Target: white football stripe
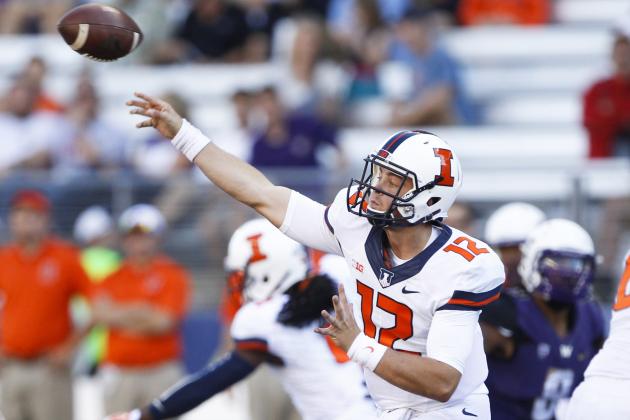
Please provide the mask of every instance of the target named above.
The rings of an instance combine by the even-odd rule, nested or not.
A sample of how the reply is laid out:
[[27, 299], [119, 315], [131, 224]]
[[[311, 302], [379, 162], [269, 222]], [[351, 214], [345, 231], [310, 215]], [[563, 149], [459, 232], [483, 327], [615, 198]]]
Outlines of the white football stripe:
[[79, 24], [79, 30], [76, 38], [74, 42], [71, 46], [72, 49], [76, 51], [82, 49], [85, 44], [87, 40], [89, 31], [89, 24]]
[[140, 36], [139, 33], [135, 32], [133, 34], [133, 42], [131, 47], [130, 52], [134, 50], [137, 46], [140, 40]]

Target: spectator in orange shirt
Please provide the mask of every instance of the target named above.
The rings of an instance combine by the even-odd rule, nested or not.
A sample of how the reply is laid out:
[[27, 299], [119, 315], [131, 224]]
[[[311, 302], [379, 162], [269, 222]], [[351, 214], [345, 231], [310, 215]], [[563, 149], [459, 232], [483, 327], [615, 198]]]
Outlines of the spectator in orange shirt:
[[187, 274], [181, 266], [160, 253], [160, 240], [166, 226], [163, 216], [155, 207], [144, 204], [131, 206], [122, 214], [119, 223], [122, 235], [122, 246], [125, 258], [121, 267], [103, 281], [95, 293], [94, 306], [95, 320], [107, 326], [109, 330], [106, 353], [102, 370], [105, 387], [105, 407], [107, 412], [123, 411], [147, 404], [164, 389], [182, 376], [183, 372], [180, 363], [181, 341], [178, 329], [186, 309], [189, 289]]
[[460, 22], [464, 25], [503, 24], [528, 25], [537, 25], [549, 23], [550, 17], [550, 5], [548, 0], [462, 0], [459, 5], [458, 14]]
[[0, 289], [4, 302], [0, 318], [0, 346], [2, 397], [0, 410], [8, 420], [72, 419], [72, 382], [69, 366], [75, 348], [82, 334], [74, 330], [69, 313], [69, 304], [72, 297], [78, 294], [89, 295], [91, 284], [80, 265], [78, 251], [73, 247], [51, 236], [49, 232], [49, 220], [50, 204], [44, 195], [36, 191], [22, 190], [12, 198], [9, 219], [9, 228], [13, 242], [0, 250]]

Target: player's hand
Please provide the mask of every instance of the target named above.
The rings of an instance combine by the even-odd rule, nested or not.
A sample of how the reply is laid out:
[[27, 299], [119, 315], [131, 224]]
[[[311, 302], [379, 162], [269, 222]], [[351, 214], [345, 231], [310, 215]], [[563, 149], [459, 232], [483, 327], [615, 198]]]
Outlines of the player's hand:
[[352, 305], [348, 302], [343, 285], [339, 285], [339, 295], [333, 296], [332, 300], [335, 313], [334, 317], [324, 309], [321, 313], [325, 320], [331, 324], [327, 327], [323, 328], [316, 328], [315, 332], [332, 338], [338, 346], [347, 352], [357, 335], [361, 332], [354, 318], [353, 314]]
[[128, 101], [126, 105], [134, 108], [130, 110], [130, 113], [148, 117], [150, 118], [135, 125], [137, 128], [150, 127], [154, 127], [166, 138], [171, 139], [175, 136], [181, 127], [183, 122], [182, 117], [173, 109], [171, 105], [164, 101], [136, 91], [134, 94], [138, 99]]

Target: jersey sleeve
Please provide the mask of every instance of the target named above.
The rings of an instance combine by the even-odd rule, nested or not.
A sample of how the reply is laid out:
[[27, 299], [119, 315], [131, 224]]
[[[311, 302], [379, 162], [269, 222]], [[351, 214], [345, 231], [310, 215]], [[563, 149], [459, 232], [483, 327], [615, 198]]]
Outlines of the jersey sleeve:
[[231, 336], [235, 343], [236, 350], [253, 351], [268, 353], [269, 349], [270, 323], [274, 320], [270, 319], [264, 308], [261, 308], [261, 304], [252, 302], [245, 305], [240, 308], [235, 317], [231, 327]]
[[475, 331], [479, 328], [478, 325], [479, 311], [441, 311], [436, 313], [432, 320], [427, 339], [427, 356], [434, 359], [450, 365], [461, 373], [463, 373], [465, 364], [473, 348]]
[[477, 257], [474, 265], [465, 267], [465, 269], [460, 270], [452, 290], [447, 289], [447, 294], [440, 296], [436, 304], [436, 311], [450, 310], [467, 311], [478, 311], [483, 309], [491, 303], [499, 299], [505, 276], [503, 265], [497, 255], [492, 252]]
[[295, 191], [292, 191], [284, 220], [280, 228], [281, 231], [291, 238], [309, 247], [333, 254], [342, 255], [341, 247], [335, 236], [335, 231], [332, 223], [333, 217], [338, 211], [339, 206], [338, 202], [340, 193], [328, 208]]

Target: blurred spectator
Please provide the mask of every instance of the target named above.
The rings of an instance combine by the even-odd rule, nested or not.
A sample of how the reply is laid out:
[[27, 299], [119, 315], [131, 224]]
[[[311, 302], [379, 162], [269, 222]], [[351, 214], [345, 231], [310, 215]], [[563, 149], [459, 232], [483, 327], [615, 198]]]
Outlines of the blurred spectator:
[[62, 134], [65, 130], [66, 121], [56, 114], [43, 112], [35, 112], [34, 108], [37, 100], [38, 92], [34, 87], [23, 78], [18, 78], [11, 87], [5, 99], [5, 111], [0, 113], [0, 126], [2, 150], [0, 157], [0, 175], [6, 175], [11, 169], [44, 169], [50, 167], [50, 157], [49, 150], [55, 145], [62, 141]]
[[460, 0], [458, 15], [460, 22], [464, 25], [482, 25], [486, 24], [490, 25], [501, 24], [528, 25], [539, 25], [548, 23], [550, 21], [552, 1], [547, 0]]
[[[589, 134], [589, 158], [621, 157], [630, 158], [630, 18], [626, 16], [615, 24], [613, 28], [612, 59], [614, 71], [611, 76], [597, 82], [587, 90], [584, 96], [583, 122]], [[605, 263], [602, 272], [604, 280], [613, 283], [620, 275], [614, 270], [621, 265], [616, 262], [621, 258], [619, 246], [624, 233], [630, 232], [630, 195], [625, 197], [613, 198], [605, 202], [599, 225], [597, 242]]]
[[0, 11], [0, 33], [21, 33], [30, 34], [35, 33], [56, 32], [56, 26], [59, 19], [72, 5], [72, 2], [68, 0], [7, 0]]
[[612, 49], [613, 75], [597, 82], [588, 89], [584, 96], [583, 122], [589, 134], [589, 157], [594, 158], [621, 156], [630, 157], [630, 17], [616, 24], [613, 30], [614, 39]]
[[522, 256], [520, 247], [525, 241], [529, 233], [546, 218], [545, 214], [537, 207], [527, 203], [519, 202], [511, 202], [500, 207], [491, 214], [486, 222], [484, 237], [487, 242], [497, 253], [503, 262], [506, 274], [505, 288], [515, 287], [522, 288], [518, 267]]
[[417, 7], [424, 7], [432, 10], [438, 26], [444, 28], [448, 28], [457, 24], [457, 16], [460, 0], [413, 0], [413, 4]]
[[295, 30], [288, 57], [289, 65], [289, 73], [283, 81], [280, 87], [280, 93], [285, 103], [292, 108], [314, 109], [318, 93], [315, 87], [315, 79], [316, 67], [322, 56], [326, 34], [326, 28], [321, 20], [315, 17], [307, 15], [302, 15], [294, 19]]
[[237, 123], [237, 127], [242, 130], [245, 130], [249, 128], [251, 124], [251, 113], [253, 105], [254, 96], [251, 92], [244, 90], [239, 90], [234, 92], [232, 96], [232, 103], [236, 116]]
[[330, 7], [331, 0], [285, 0], [285, 3], [293, 8], [294, 11], [300, 13], [307, 13], [319, 16], [321, 18], [326, 17], [329, 11]]
[[141, 204], [129, 208], [120, 216], [119, 227], [123, 235], [122, 246], [126, 257], [122, 266], [99, 285], [94, 302], [95, 320], [107, 326], [109, 330], [105, 360], [102, 371], [105, 388], [105, 407], [107, 412], [123, 411], [147, 404], [166, 387], [178, 380], [182, 373], [179, 359], [181, 355], [181, 339], [178, 331], [180, 322], [185, 314], [189, 289], [187, 274], [181, 266], [160, 253], [160, 242], [166, 226], [163, 217], [155, 207]]
[[[327, 15], [328, 23], [335, 32], [342, 32], [352, 26], [352, 22], [357, 6], [358, 0], [331, 0], [328, 16]], [[378, 8], [378, 12], [387, 23], [395, 23], [399, 21], [411, 5], [410, 0], [376, 0], [376, 4]]]
[[152, 63], [156, 61], [155, 53], [156, 49], [161, 52], [165, 44], [170, 38], [179, 19], [186, 16], [179, 16], [187, 12], [187, 7], [184, 1], [160, 0], [100, 0], [99, 3], [111, 4], [113, 6], [122, 9], [135, 20], [143, 32], [143, 41], [134, 52], [125, 58], [125, 62], [148, 62]]
[[33, 420], [56, 419], [73, 419], [72, 382], [70, 372], [70, 364], [75, 348], [82, 334], [74, 329], [69, 313], [70, 299], [78, 293], [89, 297], [91, 285], [80, 264], [77, 249], [51, 236], [49, 232], [50, 203], [40, 192], [29, 190], [21, 190], [12, 198], [9, 219], [9, 226], [12, 242], [0, 251], [0, 292], [3, 296], [3, 302], [0, 333], [0, 356], [3, 360], [0, 375], [2, 382], [2, 405], [0, 409], [8, 420], [29, 419]]
[[83, 76], [79, 81], [76, 90], [76, 95], [69, 105], [67, 111], [68, 123], [63, 133], [63, 139], [53, 147], [53, 153], [55, 168], [58, 172], [68, 175], [83, 175], [86, 171], [114, 169], [121, 167], [125, 156], [126, 143], [124, 136], [112, 125], [102, 119], [100, 115], [99, 100], [95, 87], [87, 76]]
[[337, 149], [336, 129], [313, 116], [300, 113], [290, 112], [284, 109], [274, 88], [266, 88], [257, 95], [256, 104], [264, 111], [265, 125], [261, 129], [253, 134], [253, 143], [250, 161], [254, 166], [262, 168], [277, 167], [289, 167], [314, 168], [318, 166], [316, 155], [319, 148], [327, 145]]
[[239, 7], [224, 0], [195, 0], [187, 17], [180, 27], [176, 29], [175, 36], [176, 40], [184, 41], [187, 49], [185, 54], [197, 61], [225, 61], [232, 62], [242, 60], [242, 49], [245, 44], [248, 34], [246, 30], [247, 26], [243, 10]]
[[240, 0], [244, 8], [245, 19], [248, 34], [243, 51], [243, 61], [248, 62], [262, 62], [268, 60], [271, 50], [271, 43], [276, 23], [281, 19], [288, 15], [288, 10], [284, 5], [266, 0]]
[[471, 122], [472, 118], [470, 109], [460, 85], [458, 66], [452, 57], [436, 43], [432, 29], [432, 11], [425, 9], [411, 9], [397, 26], [396, 31], [399, 42], [393, 43], [391, 51], [391, 59], [402, 63], [411, 69], [413, 76], [412, 91], [407, 100], [394, 104], [392, 118], [390, 124], [396, 126], [439, 125]]
[[347, 27], [339, 28], [333, 34], [334, 39], [345, 48], [353, 67], [353, 79], [348, 91], [348, 100], [355, 100], [380, 95], [380, 91], [376, 75], [376, 68], [385, 58], [390, 35], [381, 16], [377, 0], [355, 0], [353, 18]]
[[36, 92], [36, 101], [34, 107], [34, 111], [42, 111], [61, 112], [65, 109], [61, 104], [47, 94], [43, 88], [47, 70], [46, 64], [42, 58], [34, 55], [29, 61], [21, 72], [20, 77], [24, 78], [26, 83], [30, 85]]
[[[81, 212], [75, 222], [73, 232], [74, 239], [81, 245], [81, 263], [90, 280], [94, 283], [99, 283], [119, 268], [121, 260], [120, 254], [115, 250], [115, 231], [112, 218], [104, 208], [99, 206], [91, 206]], [[94, 373], [104, 357], [107, 333], [103, 326], [94, 326], [82, 343], [75, 365], [75, 370], [81, 372]], [[86, 301], [76, 300], [72, 302], [74, 319], [87, 318], [92, 315]]]

